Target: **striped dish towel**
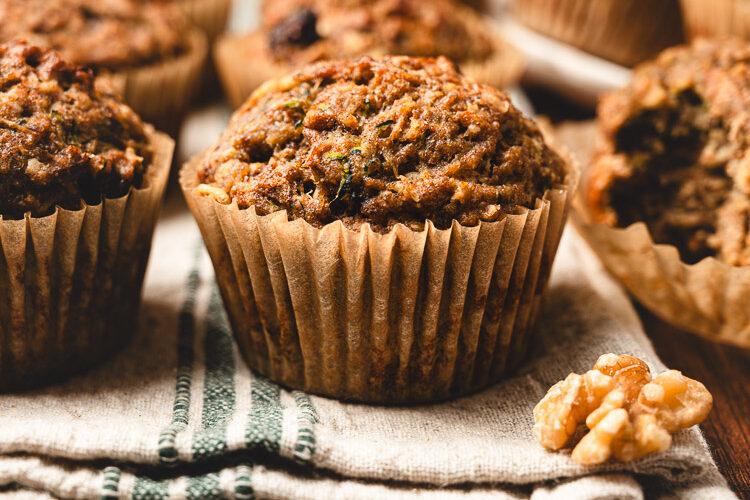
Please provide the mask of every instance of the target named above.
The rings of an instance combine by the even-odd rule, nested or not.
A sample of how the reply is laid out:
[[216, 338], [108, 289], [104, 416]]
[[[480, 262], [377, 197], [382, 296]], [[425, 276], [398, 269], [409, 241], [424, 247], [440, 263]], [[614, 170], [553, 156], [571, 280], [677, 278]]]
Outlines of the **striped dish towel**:
[[285, 389], [250, 372], [237, 354], [208, 259], [189, 213], [177, 212], [162, 219], [155, 240], [138, 333], [124, 352], [84, 375], [57, 386], [26, 393], [0, 395], [0, 498], [165, 499], [272, 498], [276, 499], [483, 498], [513, 499], [678, 498], [735, 498], [716, 469], [700, 432], [695, 428], [678, 433], [670, 451], [627, 464], [614, 463], [594, 468], [582, 468], [570, 460], [570, 450], [554, 453], [542, 449], [532, 437], [532, 408], [549, 386], [572, 371], [583, 372], [604, 352], [629, 353], [646, 359], [657, 372], [664, 369], [654, 353], [625, 294], [608, 277], [577, 234], [569, 230], [562, 243], [530, 361], [516, 376], [482, 393], [436, 406], [391, 408], [346, 404]]

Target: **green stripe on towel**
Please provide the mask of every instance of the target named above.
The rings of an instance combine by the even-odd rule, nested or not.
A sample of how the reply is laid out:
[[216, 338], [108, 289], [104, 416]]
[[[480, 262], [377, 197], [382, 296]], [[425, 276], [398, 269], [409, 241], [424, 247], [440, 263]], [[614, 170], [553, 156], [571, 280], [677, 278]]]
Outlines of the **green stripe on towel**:
[[260, 376], [254, 374], [251, 387], [251, 406], [248, 417], [245, 436], [247, 446], [252, 449], [262, 447], [271, 452], [278, 454], [282, 430], [282, 416], [283, 410], [281, 402], [281, 390], [279, 386]]

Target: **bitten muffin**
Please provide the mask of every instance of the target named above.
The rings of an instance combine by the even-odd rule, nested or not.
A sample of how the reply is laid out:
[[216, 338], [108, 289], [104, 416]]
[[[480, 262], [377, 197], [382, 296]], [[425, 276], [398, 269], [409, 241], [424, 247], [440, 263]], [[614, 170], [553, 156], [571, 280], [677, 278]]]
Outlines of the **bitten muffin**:
[[280, 80], [266, 83], [237, 111], [217, 144], [182, 169], [181, 184], [212, 256], [229, 314], [244, 355], [253, 368], [287, 385], [350, 400], [409, 403], [442, 399], [485, 387], [520, 362], [538, 297], [544, 287], [565, 216], [567, 194], [576, 182], [572, 166], [546, 144], [538, 127], [518, 111], [503, 92], [463, 77], [449, 60], [401, 57], [318, 63]]
[[[332, 0], [281, 0], [265, 3], [263, 7], [263, 25], [259, 31], [241, 38], [225, 39], [217, 48], [217, 61], [230, 97], [239, 105], [266, 78], [282, 76], [300, 65], [327, 59], [353, 58], [365, 55], [380, 57], [391, 54], [427, 57], [446, 56], [461, 66], [465, 73], [484, 83], [501, 87], [518, 78], [521, 64], [518, 53], [501, 39], [485, 19], [471, 9], [452, 0], [437, 0], [429, 2], [418, 0]], [[245, 74], [237, 66], [239, 61], [253, 61], [251, 74]], [[234, 89], [237, 78], [252, 80], [239, 91]]]
[[513, 0], [513, 12], [523, 24], [543, 34], [598, 56], [626, 66], [632, 66], [656, 56], [662, 49], [682, 42], [684, 38], [679, 0]]
[[685, 263], [693, 263], [712, 255], [731, 265], [750, 265], [750, 238], [747, 221], [750, 216], [750, 152], [748, 140], [750, 121], [747, 111], [750, 101], [747, 91], [750, 81], [750, 45], [740, 42], [723, 43], [699, 41], [692, 45], [667, 50], [654, 61], [636, 69], [631, 83], [623, 89], [607, 96], [601, 101], [598, 113], [604, 143], [594, 162], [588, 189], [589, 205], [595, 220], [622, 227], [641, 221], [647, 225], [655, 242], [676, 245]]
[[[3, 255], [0, 287], [0, 345], [8, 346], [0, 360], [0, 390], [33, 385], [93, 363], [125, 341], [137, 303], [154, 222], [171, 160], [172, 142], [146, 125], [102, 82], [96, 83], [92, 70], [67, 63], [59, 53], [20, 42], [0, 46], [0, 251]], [[120, 227], [120, 240], [105, 237], [106, 231]]]
[[108, 74], [131, 105], [150, 119], [157, 120], [165, 113], [180, 110], [194, 89], [196, 80], [207, 51], [204, 35], [191, 28], [183, 16], [175, 9], [161, 3], [143, 3], [138, 0], [4, 0], [0, 5], [0, 42], [8, 42], [21, 36], [32, 43], [59, 51], [69, 61], [92, 68], [96, 74]]

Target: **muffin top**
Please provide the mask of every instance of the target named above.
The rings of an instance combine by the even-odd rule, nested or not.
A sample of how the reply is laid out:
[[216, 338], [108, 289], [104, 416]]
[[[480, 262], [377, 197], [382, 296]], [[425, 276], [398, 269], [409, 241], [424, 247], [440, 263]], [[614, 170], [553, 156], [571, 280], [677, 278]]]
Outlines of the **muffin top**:
[[297, 74], [263, 85], [234, 115], [229, 126], [216, 145], [204, 153], [198, 164], [199, 193], [210, 194], [223, 203], [235, 202], [240, 209], [253, 207], [262, 215], [285, 209], [291, 218], [301, 218], [318, 227], [339, 219], [352, 230], [368, 222], [376, 231], [386, 231], [399, 222], [418, 230], [428, 218], [439, 228], [449, 228], [453, 220], [468, 226], [499, 220], [519, 206], [530, 207], [549, 189], [565, 179], [565, 162], [546, 145], [538, 127], [513, 106], [506, 94], [463, 77], [449, 60], [395, 56], [377, 60], [366, 57], [356, 61], [322, 62], [309, 66]]
[[264, 30], [270, 53], [277, 61], [298, 64], [326, 59], [359, 57], [365, 55], [380, 57], [390, 54], [430, 57], [443, 55], [456, 62], [487, 59], [494, 50], [492, 38], [480, 16], [470, 8], [449, 0], [272, 0], [264, 4]]
[[73, 63], [91, 67], [95, 70], [114, 70], [159, 62], [179, 55], [186, 50], [185, 21], [173, 8], [159, 3], [144, 3], [137, 0], [1, 0], [0, 9], [0, 41], [7, 42], [21, 36], [37, 45], [50, 47], [62, 53], [65, 58]]
[[656, 242], [675, 244], [687, 262], [695, 262], [707, 256], [716, 256], [733, 265], [750, 265], [748, 229], [750, 182], [750, 45], [739, 41], [713, 42], [699, 40], [690, 46], [668, 49], [654, 61], [637, 68], [629, 85], [603, 99], [598, 109], [599, 123], [604, 141], [595, 159], [588, 190], [589, 205], [595, 219], [613, 225], [625, 226], [642, 220], [648, 225]]
[[33, 217], [51, 214], [57, 205], [70, 209], [79, 209], [82, 201], [95, 204], [103, 197], [123, 196], [131, 186], [138, 186], [150, 161], [151, 154], [144, 125], [132, 110], [106, 89], [96, 87], [92, 71], [66, 63], [58, 53], [21, 42], [0, 45], [0, 214], [5, 218], [19, 218], [29, 211]]

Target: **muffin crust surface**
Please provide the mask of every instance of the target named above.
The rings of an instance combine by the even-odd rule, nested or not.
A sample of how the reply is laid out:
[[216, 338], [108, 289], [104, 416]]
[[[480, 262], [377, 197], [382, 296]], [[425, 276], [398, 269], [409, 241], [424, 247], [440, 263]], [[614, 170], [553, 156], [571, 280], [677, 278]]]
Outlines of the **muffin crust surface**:
[[564, 179], [564, 161], [545, 144], [537, 125], [522, 115], [502, 92], [464, 78], [447, 59], [391, 57], [380, 60], [365, 58], [351, 62], [330, 62], [314, 64], [299, 73], [262, 87], [236, 112], [220, 141], [199, 160], [198, 176], [205, 192], [226, 203], [234, 202], [242, 209], [253, 207], [262, 216], [285, 208], [291, 218], [301, 218], [318, 227], [337, 220], [354, 229], [368, 222], [375, 230], [386, 231], [398, 223], [420, 229], [427, 218], [440, 228], [448, 228], [454, 220], [469, 226], [484, 221], [497, 221], [520, 206], [533, 207], [536, 199]]
[[178, 56], [186, 50], [187, 42], [184, 37], [185, 22], [173, 8], [153, 2], [142, 2], [138, 0], [3, 0], [0, 4], [0, 42], [8, 42], [20, 36], [37, 45], [49, 47], [62, 53], [67, 60], [99, 70], [113, 70], [156, 63]]
[[82, 200], [95, 205], [103, 197], [117, 197], [125, 194], [131, 186], [138, 187], [150, 160], [151, 154], [143, 124], [134, 112], [106, 89], [97, 87], [91, 71], [65, 63], [58, 53], [20, 42], [0, 46], [0, 215], [6, 218], [19, 218], [29, 211], [33, 217], [51, 214], [57, 205], [70, 209], [78, 209]]

